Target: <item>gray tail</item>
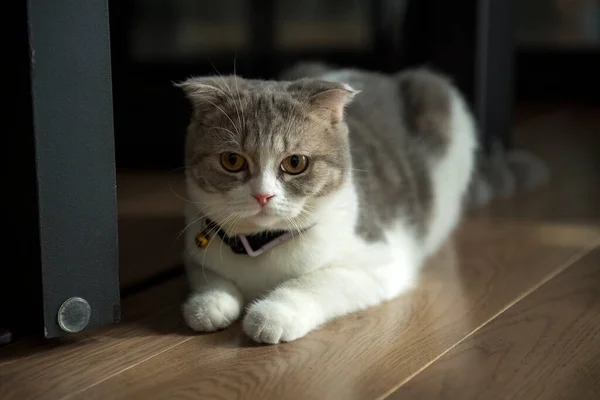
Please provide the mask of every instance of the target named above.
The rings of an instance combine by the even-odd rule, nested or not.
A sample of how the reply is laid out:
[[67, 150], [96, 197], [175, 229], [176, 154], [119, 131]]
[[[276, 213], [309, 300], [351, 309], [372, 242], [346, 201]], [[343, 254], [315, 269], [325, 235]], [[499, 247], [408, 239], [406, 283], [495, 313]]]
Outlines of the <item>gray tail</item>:
[[470, 207], [482, 206], [496, 198], [508, 198], [519, 192], [527, 191], [547, 184], [550, 179], [550, 170], [546, 162], [539, 157], [527, 151], [516, 149], [505, 150], [501, 143], [496, 143], [488, 155], [480, 155], [468, 195], [467, 202]]

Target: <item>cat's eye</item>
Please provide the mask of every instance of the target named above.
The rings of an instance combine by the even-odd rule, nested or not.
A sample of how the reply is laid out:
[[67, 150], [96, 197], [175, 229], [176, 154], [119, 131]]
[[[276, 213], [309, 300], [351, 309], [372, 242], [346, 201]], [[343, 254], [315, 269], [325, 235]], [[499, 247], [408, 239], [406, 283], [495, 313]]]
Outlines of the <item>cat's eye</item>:
[[302, 155], [291, 155], [283, 160], [281, 164], [281, 168], [283, 172], [293, 175], [299, 174], [305, 171], [309, 165], [308, 158]]
[[226, 170], [230, 172], [237, 172], [241, 171], [247, 167], [247, 163], [244, 157], [236, 153], [230, 152], [225, 152], [220, 155], [220, 159], [222, 167]]

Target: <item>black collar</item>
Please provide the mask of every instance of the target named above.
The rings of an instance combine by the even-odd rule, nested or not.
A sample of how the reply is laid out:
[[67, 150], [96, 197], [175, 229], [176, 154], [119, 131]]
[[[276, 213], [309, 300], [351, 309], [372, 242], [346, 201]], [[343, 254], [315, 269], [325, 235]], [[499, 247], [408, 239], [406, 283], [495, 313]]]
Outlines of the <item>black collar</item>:
[[[206, 229], [200, 234], [211, 235], [217, 234], [226, 245], [228, 245], [235, 254], [243, 254], [253, 256], [258, 256], [263, 252], [286, 240], [292, 236], [291, 231], [280, 230], [259, 232], [255, 234], [245, 235], [228, 236], [221, 227], [211, 220], [206, 219], [205, 222]], [[201, 247], [207, 247], [199, 244], [197, 238], [197, 244]]]

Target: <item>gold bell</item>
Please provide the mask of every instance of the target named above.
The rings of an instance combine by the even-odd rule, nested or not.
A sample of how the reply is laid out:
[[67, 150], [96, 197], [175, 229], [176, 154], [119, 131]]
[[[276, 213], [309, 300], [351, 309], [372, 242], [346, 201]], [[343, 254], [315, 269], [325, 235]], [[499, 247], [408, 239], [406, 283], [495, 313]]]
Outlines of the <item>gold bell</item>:
[[203, 230], [196, 235], [195, 240], [196, 246], [202, 249], [203, 249], [207, 247], [210, 241], [210, 237], [207, 231], [208, 230]]

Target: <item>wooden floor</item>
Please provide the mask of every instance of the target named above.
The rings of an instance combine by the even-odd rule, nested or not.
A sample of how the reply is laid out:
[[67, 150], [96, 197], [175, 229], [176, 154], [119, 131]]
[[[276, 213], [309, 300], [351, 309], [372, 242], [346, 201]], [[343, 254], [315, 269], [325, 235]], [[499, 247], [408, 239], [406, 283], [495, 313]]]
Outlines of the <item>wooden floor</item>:
[[470, 214], [450, 241], [425, 267], [419, 288], [390, 303], [332, 322], [297, 342], [270, 347], [254, 345], [241, 333], [239, 324], [217, 334], [194, 335], [182, 324], [179, 308], [187, 290], [178, 267], [180, 243], [175, 240], [182, 225], [179, 215], [182, 202], [174, 193], [183, 194], [179, 174], [149, 175], [122, 173], [119, 183], [121, 251], [124, 323], [111, 327], [49, 342], [26, 341], [0, 349], [0, 399], [237, 399], [486, 399], [600, 399], [600, 110], [564, 111], [529, 116], [517, 129], [517, 145], [534, 149], [552, 162], [554, 177], [551, 186], [493, 204]]

